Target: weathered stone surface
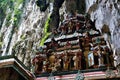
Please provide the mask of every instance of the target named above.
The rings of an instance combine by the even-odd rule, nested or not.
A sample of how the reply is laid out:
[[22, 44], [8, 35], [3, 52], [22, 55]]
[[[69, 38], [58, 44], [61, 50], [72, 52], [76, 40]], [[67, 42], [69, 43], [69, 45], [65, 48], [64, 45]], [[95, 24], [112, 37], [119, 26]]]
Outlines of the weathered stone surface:
[[[4, 17], [3, 23], [0, 29], [0, 50], [2, 53], [0, 55], [4, 56], [9, 55], [16, 55], [25, 65], [30, 67], [31, 59], [34, 56], [36, 48], [40, 47], [39, 46], [43, 31], [43, 26], [48, 14], [47, 15], [48, 11], [47, 9], [45, 12], [41, 12], [39, 7], [36, 5], [36, 1], [34, 0], [25, 0], [25, 3], [22, 9], [23, 10], [21, 15], [19, 16], [21, 16], [19, 21], [18, 26], [14, 26], [14, 21], [10, 22], [10, 26], [6, 26], [7, 21], [6, 19], [8, 14], [6, 14], [5, 19]], [[10, 14], [13, 15], [13, 19], [14, 17], [14, 12]], [[8, 10], [5, 12], [9, 12], [9, 10]], [[18, 18], [17, 19], [18, 21]]]
[[[86, 11], [89, 12], [90, 16], [91, 14], [91, 20], [94, 21], [95, 21], [96, 28], [100, 30], [102, 32], [103, 30], [101, 29], [104, 29], [104, 32], [108, 34], [109, 32], [110, 34], [110, 38], [108, 39], [111, 45], [112, 49], [116, 49], [116, 50], [119, 55], [119, 51], [120, 45], [119, 46], [120, 40], [120, 8], [119, 10], [120, 5], [120, 1], [118, 0], [86, 0]], [[108, 28], [109, 29], [105, 30], [107, 28], [103, 28], [105, 24], [106, 26], [107, 24]], [[110, 29], [109, 30], [109, 31], [106, 30]]]
[[64, 1], [65, 0], [54, 0], [53, 6], [53, 10], [51, 15], [50, 18], [51, 18], [50, 23], [50, 31], [52, 31], [52, 28], [58, 28], [60, 19], [59, 10], [62, 5]]

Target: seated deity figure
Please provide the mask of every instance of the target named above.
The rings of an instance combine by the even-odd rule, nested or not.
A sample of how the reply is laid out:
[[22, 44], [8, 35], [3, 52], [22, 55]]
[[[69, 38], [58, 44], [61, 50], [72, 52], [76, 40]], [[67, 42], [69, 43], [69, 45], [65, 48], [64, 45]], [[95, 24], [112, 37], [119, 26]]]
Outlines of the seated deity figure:
[[[58, 47], [59, 46], [57, 41], [53, 38], [52, 37], [51, 42], [49, 45], [49, 48], [53, 50], [53, 51], [57, 51], [56, 50]], [[53, 46], [54, 46], [54, 47], [53, 48]]]
[[90, 44], [89, 43], [91, 42], [91, 38], [88, 31], [86, 31], [84, 35], [85, 35], [84, 38], [84, 46], [89, 46], [89, 50], [90, 48]]
[[33, 65], [35, 65], [35, 73], [39, 73], [38, 74], [42, 72], [43, 62], [43, 60], [41, 56], [37, 56], [33, 59], [32, 63], [33, 61]]
[[68, 24], [68, 33], [71, 33], [73, 30], [73, 23], [71, 19]]
[[90, 36], [89, 32], [86, 31], [85, 34], [84, 39], [85, 37], [85, 42], [88, 43], [86, 42], [90, 42]]
[[36, 57], [32, 60], [32, 64], [35, 66], [34, 71], [37, 72], [38, 66], [37, 62], [38, 64], [38, 58]]
[[88, 31], [91, 27], [90, 20], [87, 20], [86, 23], [86, 29], [88, 29]]
[[78, 33], [80, 28], [81, 30], [81, 26], [79, 22], [77, 20], [76, 25], [76, 30]]
[[47, 65], [47, 60], [46, 58], [43, 62], [42, 72], [47, 72], [46, 63]]
[[56, 59], [55, 54], [53, 51], [49, 57], [49, 59], [50, 63], [54, 63], [55, 61], [55, 57]]
[[71, 43], [68, 41], [67, 41], [64, 47], [65, 49], [70, 48], [72, 47]]
[[56, 66], [56, 65], [57, 64], [53, 63], [52, 62], [51, 67], [52, 72], [57, 71]]
[[61, 25], [60, 29], [61, 33], [61, 35], [66, 34], [66, 26], [65, 25]]
[[57, 29], [53, 28], [52, 30], [52, 34], [51, 36], [53, 39], [53, 37], [58, 35], [58, 33]]
[[61, 59], [59, 58], [57, 58], [55, 64], [55, 66], [58, 72], [59, 71], [61, 70], [61, 66], [60, 62], [61, 64]]
[[49, 70], [53, 71], [54, 69], [55, 64], [54, 66], [55, 61], [55, 57], [56, 59], [55, 54], [53, 51], [49, 57], [49, 62], [50, 66], [49, 64]]
[[42, 69], [42, 73], [47, 72], [46, 66], [44, 65]]

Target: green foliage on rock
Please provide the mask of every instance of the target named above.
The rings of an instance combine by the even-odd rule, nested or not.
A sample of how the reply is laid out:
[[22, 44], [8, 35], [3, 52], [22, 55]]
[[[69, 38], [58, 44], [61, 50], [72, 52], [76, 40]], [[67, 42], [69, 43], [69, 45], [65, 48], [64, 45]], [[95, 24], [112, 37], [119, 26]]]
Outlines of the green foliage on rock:
[[44, 27], [44, 33], [45, 33], [49, 32], [49, 28], [50, 24], [49, 26], [50, 19], [50, 15], [49, 15]]
[[3, 39], [3, 35], [0, 34], [0, 49], [3, 43], [2, 40]]
[[23, 34], [20, 36], [21, 40], [25, 40], [26, 39], [26, 35], [24, 34]]
[[18, 25], [22, 11], [23, 10], [16, 9], [14, 13], [15, 13], [14, 18], [14, 25], [17, 26], [18, 26]]
[[18, 25], [22, 11], [22, 9], [19, 9], [20, 5], [22, 4], [24, 0], [12, 0], [17, 2], [15, 2], [14, 13], [14, 20], [13, 18], [14, 22], [14, 26], [18, 26]]
[[2, 46], [3, 42], [0, 42], [0, 46]]
[[2, 8], [7, 6], [10, 1], [11, 0], [0, 0], [0, 7]]
[[42, 39], [40, 43], [40, 46], [43, 46], [45, 41], [51, 33], [49, 33], [49, 32], [45, 34]]
[[48, 18], [45, 23], [44, 28], [43, 34], [44, 36], [43, 35], [42, 39], [40, 43], [40, 46], [43, 46], [45, 41], [51, 33], [49, 31], [50, 23], [49, 25], [50, 21], [50, 16], [49, 14]]
[[7, 26], [11, 25], [10, 24], [11, 17], [11, 13], [9, 13], [8, 15], [7, 13], [6, 22], [7, 20], [6, 25]]
[[[6, 21], [6, 26], [9, 26], [11, 23], [12, 20], [14, 22], [14, 26], [18, 26], [19, 21], [21, 16], [22, 11], [21, 6], [24, 6], [21, 4], [24, 4], [24, 0], [0, 0], [0, 9], [3, 9], [3, 13], [6, 15], [6, 19], [7, 23]], [[7, 11], [8, 7], [10, 11], [9, 12]], [[14, 14], [13, 18], [12, 15], [12, 14]], [[7, 13], [6, 14], [6, 12], [7, 12]], [[2, 15], [1, 14], [1, 16], [2, 16]]]

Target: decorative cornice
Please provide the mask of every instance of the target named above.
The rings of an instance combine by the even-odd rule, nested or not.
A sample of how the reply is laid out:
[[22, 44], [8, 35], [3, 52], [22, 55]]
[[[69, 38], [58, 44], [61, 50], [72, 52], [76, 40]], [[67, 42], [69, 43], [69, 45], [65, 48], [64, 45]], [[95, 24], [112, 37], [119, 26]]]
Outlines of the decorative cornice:
[[17, 59], [17, 57], [10, 55], [11, 56], [6, 56], [0, 57], [0, 68], [5, 68], [9, 67], [14, 69], [16, 71], [27, 80], [35, 80], [35, 78], [33, 74], [31, 73], [30, 72], [24, 64], [22, 64], [22, 62]]

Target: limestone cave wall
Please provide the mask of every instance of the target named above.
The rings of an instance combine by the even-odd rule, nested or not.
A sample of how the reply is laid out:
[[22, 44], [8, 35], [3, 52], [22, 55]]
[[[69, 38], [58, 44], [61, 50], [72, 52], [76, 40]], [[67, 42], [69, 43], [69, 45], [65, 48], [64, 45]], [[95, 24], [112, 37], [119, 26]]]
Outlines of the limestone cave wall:
[[[116, 51], [119, 55], [120, 51], [119, 53], [120, 45], [119, 46], [120, 41], [120, 0], [86, 0], [86, 12], [88, 12], [91, 16], [91, 20], [94, 21], [95, 21], [95, 25], [97, 29], [98, 29], [103, 33], [108, 33], [106, 34], [110, 33], [109, 36], [109, 40], [113, 50], [117, 50]], [[106, 25], [107, 28], [106, 29], [104, 25]], [[109, 31], [105, 31], [105, 29], [107, 30]]]

